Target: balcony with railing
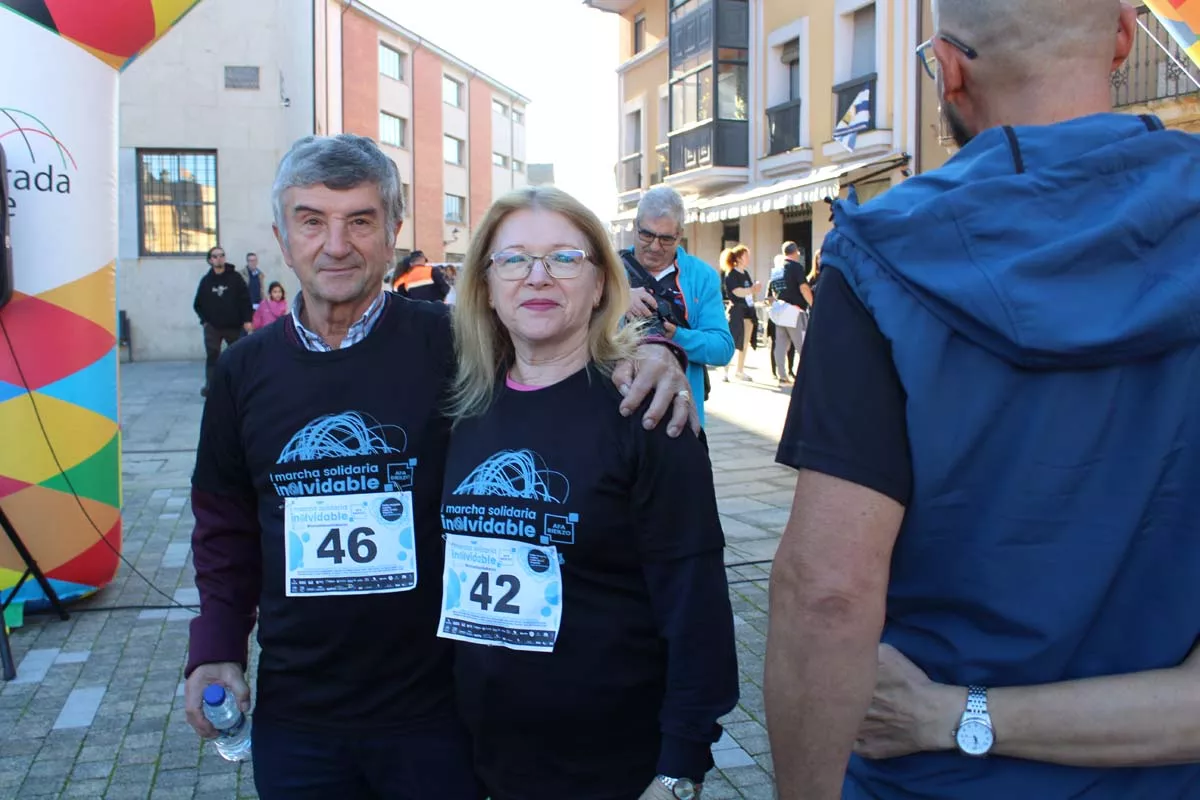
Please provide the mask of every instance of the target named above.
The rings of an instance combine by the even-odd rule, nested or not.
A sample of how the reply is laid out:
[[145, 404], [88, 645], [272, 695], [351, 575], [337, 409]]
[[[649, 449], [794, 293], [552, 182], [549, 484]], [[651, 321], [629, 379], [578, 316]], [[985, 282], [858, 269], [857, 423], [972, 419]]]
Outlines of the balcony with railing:
[[768, 131], [769, 140], [768, 155], [772, 156], [788, 152], [800, 146], [801, 116], [801, 99], [795, 99], [767, 109]]
[[1200, 81], [1200, 70], [1174, 40], [1171, 35], [1149, 8], [1141, 7], [1137, 11], [1138, 28], [1132, 51], [1123, 66], [1112, 75], [1112, 104], [1117, 108], [1168, 100], [1200, 94], [1196, 81]]
[[622, 194], [630, 192], [640, 191], [642, 187], [642, 154], [638, 152], [624, 157], [618, 167], [618, 193]]
[[876, 113], [877, 75], [873, 73], [855, 78], [833, 87], [834, 123], [831, 140], [823, 145], [823, 152], [826, 157], [838, 161], [890, 151], [892, 144], [891, 130], [877, 130]]
[[[723, 120], [711, 120], [670, 135], [669, 143], [668, 170], [671, 185], [703, 188], [729, 182], [740, 182], [745, 180], [749, 163], [748, 125], [745, 121]], [[687, 175], [693, 171], [708, 171], [701, 175]]]
[[669, 144], [666, 143], [657, 145], [652, 163], [654, 167], [650, 177], [650, 182], [651, 186], [663, 183], [666, 177], [669, 173]]
[[765, 177], [780, 177], [807, 172], [813, 166], [813, 150], [803, 139], [803, 107], [801, 99], [792, 99], [766, 109], [766, 153], [759, 158], [759, 168]]

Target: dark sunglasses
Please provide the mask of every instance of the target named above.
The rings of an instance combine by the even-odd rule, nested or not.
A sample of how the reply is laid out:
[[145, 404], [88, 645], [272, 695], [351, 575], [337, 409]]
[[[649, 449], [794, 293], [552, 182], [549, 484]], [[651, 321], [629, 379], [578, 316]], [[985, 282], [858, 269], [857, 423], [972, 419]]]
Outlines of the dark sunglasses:
[[916, 49], [916, 54], [927, 75], [932, 79], [936, 79], [936, 58], [933, 48], [934, 39], [940, 39], [961, 52], [970, 60], [978, 59], [978, 53], [974, 48], [949, 34], [940, 33], [921, 44]]

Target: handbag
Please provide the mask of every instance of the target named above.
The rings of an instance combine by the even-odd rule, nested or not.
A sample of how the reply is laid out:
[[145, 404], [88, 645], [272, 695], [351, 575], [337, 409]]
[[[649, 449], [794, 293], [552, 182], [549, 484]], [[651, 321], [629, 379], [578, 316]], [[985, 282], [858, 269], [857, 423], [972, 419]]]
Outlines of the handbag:
[[770, 319], [776, 326], [783, 327], [794, 328], [798, 326], [801, 310], [798, 306], [793, 305], [777, 299], [772, 304], [769, 310], [768, 315]]

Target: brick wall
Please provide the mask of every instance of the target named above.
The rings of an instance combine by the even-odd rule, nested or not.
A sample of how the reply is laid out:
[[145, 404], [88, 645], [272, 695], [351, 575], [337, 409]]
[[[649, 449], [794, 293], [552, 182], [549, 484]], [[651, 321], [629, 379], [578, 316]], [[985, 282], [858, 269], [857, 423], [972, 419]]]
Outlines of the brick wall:
[[468, 226], [472, 232], [477, 228], [492, 201], [492, 92], [490, 86], [476, 77], [472, 77], [469, 87], [469, 202]]
[[355, 10], [347, 10], [342, 13], [343, 36], [342, 40], [343, 128], [345, 132], [369, 137], [378, 141], [379, 131], [379, 88], [378, 33], [375, 23]]
[[416, 48], [412, 54], [413, 118], [410, 122], [412, 130], [413, 166], [413, 184], [411, 192], [415, 233], [415, 248], [423, 250], [431, 262], [444, 259], [445, 247], [443, 243], [444, 189], [442, 95], [442, 64], [436, 56], [424, 48]]

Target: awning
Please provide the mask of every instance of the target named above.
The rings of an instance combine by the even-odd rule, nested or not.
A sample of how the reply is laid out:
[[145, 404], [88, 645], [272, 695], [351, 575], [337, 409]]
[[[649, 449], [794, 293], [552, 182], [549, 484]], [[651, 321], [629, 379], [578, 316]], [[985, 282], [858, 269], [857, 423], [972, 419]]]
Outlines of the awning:
[[[871, 168], [875, 168], [872, 174], [881, 174], [908, 162], [909, 155], [892, 153], [886, 156], [822, 167], [801, 178], [784, 179], [749, 185], [737, 191], [711, 197], [693, 195], [684, 197], [687, 223], [709, 223], [783, 210], [789, 207], [818, 203], [826, 198], [838, 196], [845, 178], [849, 176], [858, 179], [865, 176], [855, 175]], [[632, 230], [632, 224], [636, 216], [636, 207], [622, 212], [612, 218], [611, 230], [615, 233], [624, 230]]]

